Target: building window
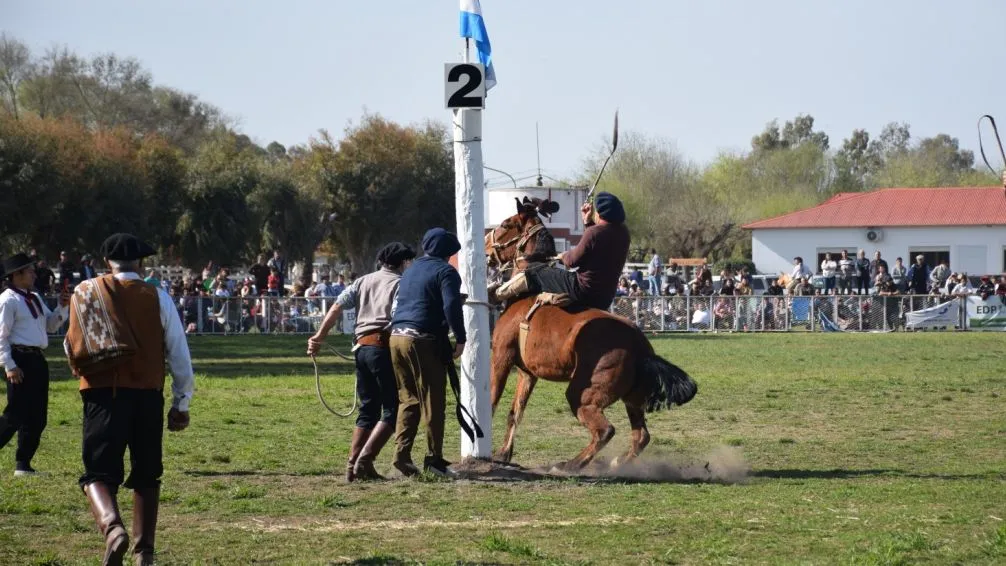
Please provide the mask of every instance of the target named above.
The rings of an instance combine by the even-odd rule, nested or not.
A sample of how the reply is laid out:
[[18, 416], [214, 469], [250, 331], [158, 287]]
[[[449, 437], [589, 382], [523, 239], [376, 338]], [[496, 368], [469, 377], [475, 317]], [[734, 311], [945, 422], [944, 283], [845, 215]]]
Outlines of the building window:
[[1003, 250], [1003, 262], [1002, 273], [1006, 274], [1006, 247], [1004, 247]]
[[904, 260], [904, 264], [908, 266], [915, 263], [915, 257], [920, 254], [924, 256], [926, 264], [931, 268], [939, 265], [941, 261], [946, 260], [948, 266], [950, 261], [950, 252], [948, 247], [935, 247], [923, 248], [910, 248], [908, 255]]

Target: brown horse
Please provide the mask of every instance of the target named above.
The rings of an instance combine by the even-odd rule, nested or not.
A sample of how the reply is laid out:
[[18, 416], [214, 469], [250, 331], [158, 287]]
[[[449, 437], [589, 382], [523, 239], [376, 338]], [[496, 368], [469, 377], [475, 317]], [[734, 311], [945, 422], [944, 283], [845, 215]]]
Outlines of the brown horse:
[[[566, 397], [573, 414], [591, 434], [591, 441], [576, 457], [560, 466], [571, 472], [585, 467], [614, 435], [615, 429], [602, 412], [620, 398], [625, 404], [632, 432], [632, 442], [629, 450], [612, 464], [623, 464], [639, 456], [650, 440], [645, 419], [645, 413], [688, 403], [696, 394], [697, 386], [684, 371], [656, 355], [643, 333], [628, 320], [599, 309], [542, 306], [531, 319], [524, 357], [519, 349], [519, 326], [536, 300], [526, 296], [507, 305], [495, 327], [492, 343], [491, 401], [494, 415], [512, 368], [517, 367], [519, 379], [508, 421], [505, 441], [495, 457], [508, 463], [512, 458], [516, 428], [538, 379], [568, 383]], [[525, 199], [517, 202], [518, 212], [485, 237], [489, 265], [502, 271], [520, 266], [521, 260], [540, 261], [555, 255], [553, 238], [538, 215], [557, 211], [555, 202]]]

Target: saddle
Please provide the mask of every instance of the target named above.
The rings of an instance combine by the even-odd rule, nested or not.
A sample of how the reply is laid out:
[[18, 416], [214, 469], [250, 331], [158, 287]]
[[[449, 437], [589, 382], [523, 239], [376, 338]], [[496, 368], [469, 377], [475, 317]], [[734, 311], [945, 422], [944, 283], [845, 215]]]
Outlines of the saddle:
[[530, 331], [530, 322], [533, 316], [540, 307], [545, 306], [551, 306], [564, 307], [570, 304], [572, 301], [568, 295], [564, 293], [554, 293], [544, 292], [537, 295], [535, 301], [519, 326], [519, 335], [518, 346], [521, 359], [525, 359], [525, 351], [527, 339]]

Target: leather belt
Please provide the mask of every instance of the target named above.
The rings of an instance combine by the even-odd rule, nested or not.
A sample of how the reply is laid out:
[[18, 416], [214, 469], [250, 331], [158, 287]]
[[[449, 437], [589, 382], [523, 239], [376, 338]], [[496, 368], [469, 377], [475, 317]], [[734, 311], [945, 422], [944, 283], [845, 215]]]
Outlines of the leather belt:
[[14, 351], [29, 353], [43, 354], [43, 350], [41, 347], [33, 346], [29, 346], [16, 344], [12, 344], [10, 348]]
[[367, 346], [383, 348], [389, 348], [390, 332], [384, 331], [379, 331], [360, 336], [356, 340], [356, 344], [359, 346]]

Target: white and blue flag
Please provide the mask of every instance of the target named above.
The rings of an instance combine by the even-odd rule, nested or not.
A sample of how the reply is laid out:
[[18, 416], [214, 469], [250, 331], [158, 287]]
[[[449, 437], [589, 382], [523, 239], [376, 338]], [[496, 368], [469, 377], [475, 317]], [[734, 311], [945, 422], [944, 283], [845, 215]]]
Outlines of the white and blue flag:
[[492, 61], [490, 40], [485, 26], [479, 0], [460, 0], [460, 37], [474, 39], [479, 61], [485, 68], [485, 82], [487, 91], [496, 85], [496, 77]]

